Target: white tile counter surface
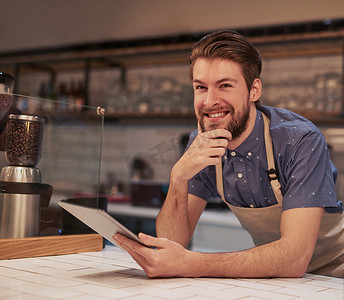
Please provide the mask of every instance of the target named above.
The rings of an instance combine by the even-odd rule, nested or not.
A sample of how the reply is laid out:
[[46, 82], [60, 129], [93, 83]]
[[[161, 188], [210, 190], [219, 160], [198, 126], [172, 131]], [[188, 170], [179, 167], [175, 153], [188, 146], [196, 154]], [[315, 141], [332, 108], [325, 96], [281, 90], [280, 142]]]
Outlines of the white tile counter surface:
[[29, 300], [52, 299], [71, 299], [75, 300], [108, 299], [209, 299], [310, 299], [344, 300], [344, 279], [326, 277], [307, 274], [302, 278], [294, 279], [290, 278], [280, 279], [234, 279], [212, 278], [198, 278], [148, 279], [142, 270], [128, 254], [115, 247], [107, 246], [105, 250], [97, 252], [56, 256], [7, 260], [0, 260], [0, 299], [12, 300], [17, 299]]

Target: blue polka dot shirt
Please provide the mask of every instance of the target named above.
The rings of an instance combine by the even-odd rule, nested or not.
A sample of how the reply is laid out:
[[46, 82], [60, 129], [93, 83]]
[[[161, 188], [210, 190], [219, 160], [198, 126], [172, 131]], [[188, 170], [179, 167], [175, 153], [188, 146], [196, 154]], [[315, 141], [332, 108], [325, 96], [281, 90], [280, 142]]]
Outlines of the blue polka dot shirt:
[[[237, 148], [232, 150], [227, 149], [222, 159], [223, 167], [224, 194], [227, 202], [235, 206], [260, 208], [276, 204], [277, 202], [271, 187], [267, 173], [267, 162], [264, 138], [264, 126], [261, 110], [270, 118], [270, 132], [272, 139], [275, 164], [283, 196], [283, 210], [304, 207], [323, 207], [329, 212], [338, 212], [343, 211], [342, 202], [338, 201], [335, 190], [335, 182], [337, 175], [337, 171], [330, 159], [326, 141], [323, 135], [312, 122], [290, 111], [282, 109], [263, 106], [257, 112], [257, 116], [253, 130], [247, 139]], [[208, 201], [219, 196], [216, 185], [215, 166], [208, 166], [189, 180], [189, 193]], [[190, 133], [189, 146], [197, 135], [197, 131]]]

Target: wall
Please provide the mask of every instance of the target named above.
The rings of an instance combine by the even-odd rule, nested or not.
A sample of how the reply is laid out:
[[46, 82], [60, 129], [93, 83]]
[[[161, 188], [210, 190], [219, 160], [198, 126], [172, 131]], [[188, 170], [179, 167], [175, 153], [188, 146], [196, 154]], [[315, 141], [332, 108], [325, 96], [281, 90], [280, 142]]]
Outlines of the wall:
[[[101, 170], [101, 184], [106, 193], [110, 193], [112, 185], [116, 186], [120, 182], [125, 185], [125, 191], [128, 191], [128, 183], [133, 175], [131, 166], [134, 158], [139, 157], [147, 163], [153, 172], [151, 180], [162, 183], [168, 183], [171, 166], [179, 159], [182, 149], [180, 145], [181, 136], [189, 133], [197, 127], [193, 124], [175, 124], [171, 125], [158, 123], [146, 125], [138, 124], [120, 124], [110, 123], [103, 129], [103, 140]], [[42, 158], [38, 166], [42, 173], [43, 182], [54, 185], [54, 193], [58, 194], [71, 192], [88, 193], [96, 192], [97, 188], [101, 136], [101, 123], [99, 119], [89, 122], [82, 118], [66, 118], [64, 122], [61, 118], [46, 123]]]
[[180, 145], [180, 140], [183, 135], [187, 134], [196, 129], [196, 124], [177, 124], [169, 125], [162, 122], [149, 125], [136, 124], [132, 125], [122, 125], [114, 124], [106, 126], [104, 132], [104, 143], [102, 161], [102, 178], [103, 182], [107, 181], [109, 173], [115, 173], [116, 177], [124, 183], [129, 182], [131, 175], [131, 168], [132, 162], [135, 157], [139, 157], [145, 160], [153, 170], [153, 181], [168, 183], [171, 168], [175, 162], [179, 159], [182, 149]]
[[32, 49], [115, 39], [138, 38], [151, 36], [172, 35], [180, 33], [189, 33], [201, 31], [208, 31], [223, 28], [233, 28], [318, 20], [329, 18], [339, 18], [344, 16], [344, 0], [306, 0], [302, 1], [296, 0], [283, 1], [279, 0], [242, 0], [238, 1], [230, 0], [175, 0], [171, 1], [157, 0], [62, 0], [55, 1], [37, 0], [0, 0], [1, 5], [0, 34], [1, 39], [0, 52], [23, 49]]
[[[293, 0], [286, 1], [266, 0], [243, 0], [239, 1], [229, 0], [175, 0], [171, 1], [151, 0], [68, 0], [51, 1], [41, 0], [19, 0], [9, 1], [0, 0], [2, 3], [0, 23], [0, 52], [4, 52], [52, 47], [116, 39], [125, 39], [160, 36], [213, 30], [223, 28], [232, 28], [247, 27], [318, 20], [329, 18], [344, 18], [344, 1], [340, 0], [307, 0], [303, 1]], [[108, 172], [116, 172], [117, 177], [127, 180], [130, 175], [130, 161], [135, 155], [140, 153], [155, 166], [155, 173], [154, 178], [164, 181], [168, 180], [169, 170], [177, 158], [178, 154], [176, 143], [181, 134], [191, 131], [195, 127], [191, 125], [161, 125], [147, 126], [106, 124], [105, 132], [102, 171], [102, 180], [106, 181]], [[101, 97], [103, 89], [99, 83], [94, 97], [98, 97], [94, 105], [107, 105], [106, 95]], [[37, 93], [41, 79], [30, 75], [27, 81], [28, 85], [34, 86]], [[163, 153], [156, 153], [159, 145], [164, 147]]]

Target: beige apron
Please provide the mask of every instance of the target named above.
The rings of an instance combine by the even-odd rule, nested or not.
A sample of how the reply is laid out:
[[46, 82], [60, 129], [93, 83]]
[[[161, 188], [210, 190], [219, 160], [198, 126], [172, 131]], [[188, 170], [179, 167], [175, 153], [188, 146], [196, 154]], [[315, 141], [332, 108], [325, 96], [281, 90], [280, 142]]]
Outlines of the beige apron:
[[[236, 216], [242, 225], [250, 234], [256, 246], [268, 243], [280, 239], [280, 222], [282, 211], [282, 201], [283, 197], [280, 188], [280, 184], [278, 181], [277, 174], [273, 172], [275, 168], [272, 143], [269, 127], [270, 119], [262, 112], [264, 122], [264, 130], [265, 142], [269, 173], [272, 188], [278, 203], [272, 206], [257, 208], [232, 206], [225, 199], [223, 189], [222, 161], [216, 167], [216, 180], [218, 192], [222, 199]], [[307, 272], [335, 277], [344, 278], [344, 213], [330, 213], [324, 212], [318, 237], [313, 256], [308, 267]]]

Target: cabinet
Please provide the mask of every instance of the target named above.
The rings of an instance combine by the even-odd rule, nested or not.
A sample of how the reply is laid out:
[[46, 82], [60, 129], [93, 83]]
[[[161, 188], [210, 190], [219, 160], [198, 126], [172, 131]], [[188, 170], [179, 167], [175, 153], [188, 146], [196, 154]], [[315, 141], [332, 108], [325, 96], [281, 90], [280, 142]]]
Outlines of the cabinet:
[[[205, 34], [194, 34], [126, 41], [116, 41], [52, 49], [0, 54], [0, 70], [14, 74], [17, 80], [16, 93], [38, 94], [39, 84], [44, 81], [57, 87], [63, 81], [83, 82], [85, 88], [83, 96], [86, 105], [105, 107], [107, 120], [134, 120], [138, 118], [152, 120], [158, 118], [177, 119], [193, 119], [192, 89], [188, 77], [188, 54], [194, 42]], [[284, 107], [296, 111], [317, 122], [342, 123], [343, 83], [343, 55], [344, 33], [343, 20], [337, 20], [328, 26], [322, 22], [253, 28], [238, 30], [249, 38], [258, 47], [263, 59], [263, 90], [262, 103]]]

